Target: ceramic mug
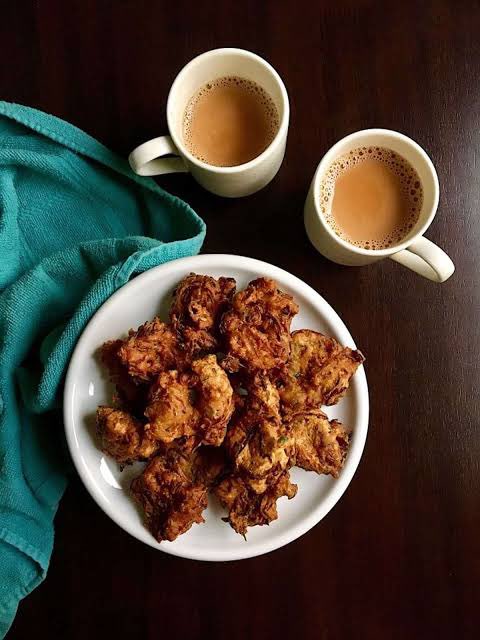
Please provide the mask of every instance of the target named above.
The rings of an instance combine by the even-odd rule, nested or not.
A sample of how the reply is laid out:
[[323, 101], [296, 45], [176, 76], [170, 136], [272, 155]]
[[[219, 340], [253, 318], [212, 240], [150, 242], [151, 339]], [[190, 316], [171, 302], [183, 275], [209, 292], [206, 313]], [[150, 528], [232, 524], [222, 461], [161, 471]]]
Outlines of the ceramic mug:
[[[366, 265], [386, 258], [390, 258], [424, 277], [437, 282], [445, 282], [454, 272], [454, 264], [445, 252], [423, 235], [432, 222], [436, 214], [439, 200], [439, 184], [437, 174], [432, 162], [424, 150], [414, 141], [401, 133], [384, 129], [367, 129], [348, 135], [333, 146], [322, 159], [313, 178], [304, 208], [304, 221], [308, 237], [319, 252], [330, 260], [343, 265], [354, 266]], [[327, 170], [338, 157], [362, 146], [375, 146], [384, 147], [396, 152], [409, 162], [418, 174], [423, 188], [423, 204], [418, 220], [410, 232], [400, 242], [385, 249], [376, 250], [360, 248], [339, 237], [327, 223], [319, 205], [320, 186]]]
[[[167, 102], [167, 122], [170, 135], [153, 139], [137, 147], [129, 156], [129, 161], [133, 171], [140, 175], [149, 176], [175, 172], [190, 172], [203, 187], [215, 194], [228, 197], [236, 197], [249, 195], [259, 190], [268, 184], [278, 172], [284, 156], [289, 122], [289, 100], [283, 81], [271, 65], [256, 54], [238, 48], [221, 48], [204, 53], [190, 61], [178, 74], [170, 90]], [[279, 115], [279, 127], [276, 135], [268, 147], [254, 159], [244, 164], [228, 167], [219, 167], [203, 162], [191, 154], [186, 147], [183, 140], [183, 121], [185, 109], [191, 97], [205, 84], [220, 77], [233, 75], [254, 81], [267, 92], [275, 104]]]

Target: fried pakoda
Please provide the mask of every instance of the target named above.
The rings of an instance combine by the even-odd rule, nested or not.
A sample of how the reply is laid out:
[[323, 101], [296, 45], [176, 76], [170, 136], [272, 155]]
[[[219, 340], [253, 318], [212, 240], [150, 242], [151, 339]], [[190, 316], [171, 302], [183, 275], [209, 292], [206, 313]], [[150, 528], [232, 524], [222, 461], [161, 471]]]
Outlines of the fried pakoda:
[[256, 373], [247, 385], [248, 392], [243, 409], [230, 424], [225, 441], [225, 448], [235, 470], [243, 479], [250, 489], [256, 493], [264, 493], [267, 489], [268, 485], [274, 482], [290, 465], [290, 457], [293, 444], [282, 422], [279, 409], [280, 404], [278, 391], [267, 376], [263, 373]]
[[194, 480], [190, 461], [174, 450], [165, 455], [153, 458], [146, 467], [141, 475], [132, 481], [131, 490], [133, 496], [143, 509], [146, 526], [159, 542], [165, 540], [172, 541], [185, 532], [195, 523], [205, 522], [202, 513], [207, 505], [207, 488]]
[[148, 420], [146, 429], [153, 439], [157, 439], [165, 443], [169, 443], [179, 438], [191, 436], [196, 436], [197, 430], [200, 420], [200, 415], [193, 403], [193, 385], [191, 375], [172, 370], [160, 373], [150, 389], [149, 398], [145, 413]]
[[351, 378], [365, 358], [360, 351], [355, 351], [347, 347], [342, 347], [335, 339], [327, 337], [320, 333], [309, 330], [300, 330], [292, 333], [290, 358], [277, 381], [283, 408], [286, 412], [300, 411], [309, 407], [317, 407], [321, 405], [335, 405], [347, 390]]
[[293, 441], [281, 424], [267, 419], [261, 419], [250, 433], [250, 437], [246, 438], [245, 444], [236, 457], [234, 463], [236, 469], [253, 492], [260, 494], [265, 492], [271, 484], [275, 483], [276, 479], [287, 469], [291, 466], [291, 453], [293, 449]]
[[200, 415], [199, 432], [199, 441], [204, 444], [218, 446], [223, 442], [229, 421], [233, 413], [235, 406], [232, 386], [225, 371], [219, 366], [215, 355], [209, 355], [192, 363], [191, 367], [197, 379], [195, 387], [196, 399], [195, 404]]
[[320, 406], [336, 404], [346, 391], [351, 378], [364, 359], [362, 353], [342, 346], [335, 340], [311, 330], [290, 331], [291, 320], [299, 310], [292, 297], [279, 289], [275, 281], [264, 277], [251, 281], [245, 290], [235, 293], [235, 280], [190, 274], [177, 285], [167, 324], [156, 318], [129, 332], [128, 338], [106, 342], [101, 348], [101, 357], [115, 386], [114, 407], [97, 407], [97, 428], [102, 450], [117, 460], [121, 466], [134, 461], [148, 461], [143, 473], [131, 483], [131, 493], [144, 510], [145, 524], [158, 541], [174, 540], [196, 523], [202, 522], [208, 492], [214, 493], [228, 512], [227, 522], [244, 537], [249, 526], [268, 524], [277, 518], [277, 499], [283, 496], [294, 498], [298, 488], [289, 480], [292, 465], [338, 478], [349, 448], [350, 431], [336, 420], [329, 421]]
[[265, 418], [270, 418], [276, 420], [280, 420], [280, 399], [278, 391], [276, 387], [272, 382], [268, 375], [264, 372], [257, 372], [246, 380], [245, 385], [247, 392], [247, 408], [251, 415], [260, 415]]
[[182, 436], [169, 442], [165, 442], [157, 439], [158, 445], [158, 450], [157, 455], [164, 455], [170, 451], [175, 450], [185, 456], [190, 455], [198, 446], [198, 442], [196, 436], [193, 435], [189, 436]]
[[234, 279], [221, 277], [218, 280], [210, 276], [191, 274], [181, 281], [175, 291], [170, 313], [170, 319], [172, 326], [176, 332], [190, 361], [206, 353], [211, 353], [218, 349], [218, 323], [222, 314], [229, 304], [235, 291], [236, 284]]
[[195, 483], [210, 487], [217, 483], [229, 470], [228, 462], [223, 448], [211, 446], [196, 446], [192, 448], [189, 441], [195, 440], [195, 437], [178, 439], [166, 445], [161, 443], [157, 456], [162, 456], [171, 459], [174, 455], [176, 464], [180, 465], [184, 474]]
[[152, 437], [167, 443], [182, 437], [195, 436], [195, 446], [202, 444], [218, 446], [223, 442], [228, 424], [234, 409], [233, 391], [225, 371], [217, 364], [216, 355], [210, 355], [193, 362], [191, 366], [193, 373], [181, 373], [175, 370], [162, 372], [150, 388], [149, 399], [145, 412], [148, 422], [146, 429]]
[[306, 412], [302, 412], [295, 415], [288, 421], [287, 426], [294, 444], [293, 461], [295, 465], [308, 471], [314, 471], [319, 474], [328, 474], [337, 478], [344, 463], [348, 450], [350, 439], [350, 431], [337, 420], [329, 421], [326, 415], [319, 408]]
[[157, 451], [158, 445], [145, 430], [144, 424], [130, 414], [120, 410], [100, 405], [97, 409], [96, 418], [96, 428], [101, 444], [101, 449], [121, 464], [128, 464], [137, 460], [147, 460]]
[[230, 372], [238, 371], [241, 366], [250, 371], [271, 369], [280, 366], [286, 362], [290, 353], [290, 326], [292, 318], [298, 311], [298, 306], [291, 296], [279, 290], [275, 281], [267, 278], [259, 278], [249, 283], [247, 288], [234, 296], [231, 309], [223, 315], [219, 328], [225, 339], [227, 352], [223, 367]]
[[291, 499], [297, 494], [297, 485], [291, 483], [288, 471], [278, 477], [274, 483], [269, 485], [265, 493], [257, 494], [251, 490], [241, 477], [233, 475], [229, 476], [222, 480], [218, 486], [214, 488], [214, 492], [222, 505], [228, 512], [227, 520], [235, 531], [245, 537], [249, 526], [262, 525], [268, 524], [279, 517], [276, 503], [278, 498], [285, 496]]
[[163, 371], [174, 369], [183, 369], [185, 357], [180, 347], [175, 333], [171, 327], [163, 322], [158, 317], [145, 323], [135, 331], [131, 330], [128, 336], [123, 342], [118, 351], [119, 359], [126, 368], [128, 373], [135, 382], [150, 382]]
[[129, 375], [127, 369], [120, 359], [118, 351], [123, 344], [123, 340], [113, 340], [105, 342], [100, 348], [100, 359], [108, 371], [110, 380], [115, 384], [115, 388], [114, 403], [118, 408], [123, 409], [137, 416], [142, 416], [146, 401], [147, 387], [141, 384], [136, 384]]

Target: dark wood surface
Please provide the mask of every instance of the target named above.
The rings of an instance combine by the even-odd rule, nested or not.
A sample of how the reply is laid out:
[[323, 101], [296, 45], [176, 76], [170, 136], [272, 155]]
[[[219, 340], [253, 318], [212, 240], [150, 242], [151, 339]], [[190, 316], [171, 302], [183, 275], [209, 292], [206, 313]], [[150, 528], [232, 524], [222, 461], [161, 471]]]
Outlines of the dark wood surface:
[[[273, 183], [257, 195], [241, 200], [225, 200], [207, 194], [186, 175], [163, 177], [159, 184], [188, 201], [208, 223], [204, 252], [244, 253], [288, 269], [318, 290], [339, 312], [368, 358], [366, 367], [371, 397], [370, 431], [362, 463], [346, 495], [324, 521], [299, 540], [271, 554], [251, 560], [222, 564], [187, 561], [154, 551], [131, 538], [108, 519], [87, 494], [77, 477], [73, 477], [56, 518], [56, 543], [47, 580], [21, 604], [9, 637], [13, 640], [33, 637], [94, 638], [249, 638], [298, 637], [304, 639], [478, 638], [480, 594], [480, 404], [479, 400], [480, 316], [480, 6], [478, 2], [298, 2], [267, 1], [206, 3], [177, 0], [166, 2], [2, 2], [0, 89], [2, 98], [40, 108], [69, 120], [124, 155], [141, 141], [166, 132], [165, 105], [168, 89], [178, 70], [194, 55], [217, 46], [241, 46], [265, 56], [282, 75], [291, 98], [291, 125], [285, 162]], [[441, 205], [428, 237], [448, 251], [458, 270], [447, 283], [438, 286], [388, 261], [366, 268], [342, 268], [323, 259], [308, 243], [302, 223], [303, 202], [314, 170], [325, 151], [343, 135], [373, 125], [401, 130], [422, 144], [436, 163], [441, 185]]]

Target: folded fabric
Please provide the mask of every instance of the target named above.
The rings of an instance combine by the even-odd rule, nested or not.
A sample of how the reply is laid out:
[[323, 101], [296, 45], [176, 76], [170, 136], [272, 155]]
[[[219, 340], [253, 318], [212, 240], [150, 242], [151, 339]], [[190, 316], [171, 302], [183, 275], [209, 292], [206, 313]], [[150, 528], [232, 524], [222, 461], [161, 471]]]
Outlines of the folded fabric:
[[170, 260], [199, 253], [206, 230], [203, 222], [187, 204], [163, 191], [151, 180], [133, 175], [126, 162], [79, 129], [57, 118], [24, 106], [0, 102], [0, 638], [6, 634], [15, 614], [19, 601], [45, 578], [53, 545], [53, 519], [65, 485], [65, 464], [62, 460], [63, 432], [59, 400], [63, 376], [76, 340], [91, 316], [110, 295], [136, 274]]

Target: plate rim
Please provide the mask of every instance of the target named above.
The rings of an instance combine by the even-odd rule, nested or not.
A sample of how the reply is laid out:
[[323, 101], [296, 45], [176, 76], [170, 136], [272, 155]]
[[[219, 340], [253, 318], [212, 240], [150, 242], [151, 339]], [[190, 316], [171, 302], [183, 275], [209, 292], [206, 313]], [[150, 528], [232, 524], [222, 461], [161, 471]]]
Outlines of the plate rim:
[[[335, 331], [340, 334], [339, 341], [355, 348], [355, 343], [347, 327], [339, 315], [323, 296], [301, 279], [286, 270], [261, 260], [235, 254], [212, 254], [208, 253], [176, 259], [146, 270], [115, 291], [95, 312], [88, 321], [77, 341], [71, 355], [64, 383], [63, 404], [64, 430], [70, 454], [77, 472], [85, 488], [96, 503], [112, 521], [137, 540], [165, 553], [183, 558], [204, 561], [233, 561], [259, 556], [281, 548], [301, 537], [322, 520], [333, 508], [344, 494], [357, 470], [365, 447], [369, 423], [369, 399], [368, 386], [364, 366], [360, 366], [355, 376], [356, 383], [359, 387], [358, 395], [357, 422], [360, 427], [339, 478], [335, 482], [335, 486], [321, 503], [299, 522], [295, 523], [273, 541], [268, 540], [256, 542], [240, 551], [210, 551], [203, 549], [198, 551], [179, 548], [173, 543], [158, 543], [148, 531], [148, 537], [142, 538], [122, 520], [101, 493], [81, 462], [80, 448], [76, 442], [74, 410], [75, 376], [78, 364], [85, 355], [83, 347], [94, 330], [99, 317], [131, 288], [138, 286], [138, 282], [156, 278], [157, 274], [181, 267], [199, 270], [205, 262], [205, 269], [221, 266], [223, 260], [237, 263], [226, 268], [247, 268], [260, 274], [265, 272], [268, 277], [283, 279], [309, 299], [316, 300], [327, 312], [326, 320], [335, 325]], [[194, 266], [188, 267], [191, 262]]]

